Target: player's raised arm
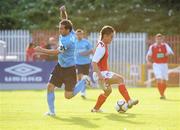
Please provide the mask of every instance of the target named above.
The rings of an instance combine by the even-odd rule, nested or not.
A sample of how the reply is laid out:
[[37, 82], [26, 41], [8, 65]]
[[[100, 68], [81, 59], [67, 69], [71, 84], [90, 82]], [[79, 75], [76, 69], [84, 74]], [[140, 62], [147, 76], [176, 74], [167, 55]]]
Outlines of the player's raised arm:
[[61, 20], [64, 19], [68, 19], [68, 16], [66, 11], [66, 7], [64, 5], [59, 8], [60, 12], [60, 16]]

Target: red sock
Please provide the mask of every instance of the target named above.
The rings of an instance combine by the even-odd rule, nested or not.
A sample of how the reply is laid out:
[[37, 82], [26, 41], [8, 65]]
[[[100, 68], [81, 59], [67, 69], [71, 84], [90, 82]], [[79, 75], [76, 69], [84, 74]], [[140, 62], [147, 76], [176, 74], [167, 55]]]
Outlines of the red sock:
[[163, 96], [165, 92], [167, 85], [166, 87], [166, 83], [163, 83]]
[[94, 109], [99, 110], [102, 105], [105, 101], [107, 97], [103, 94], [100, 94], [98, 98], [95, 106]]
[[127, 90], [125, 86], [125, 84], [120, 84], [118, 88], [119, 90], [119, 91], [126, 101], [127, 103], [130, 99], [130, 97]]
[[164, 96], [164, 90], [163, 83], [159, 83], [158, 81], [157, 85], [159, 92], [161, 96]]

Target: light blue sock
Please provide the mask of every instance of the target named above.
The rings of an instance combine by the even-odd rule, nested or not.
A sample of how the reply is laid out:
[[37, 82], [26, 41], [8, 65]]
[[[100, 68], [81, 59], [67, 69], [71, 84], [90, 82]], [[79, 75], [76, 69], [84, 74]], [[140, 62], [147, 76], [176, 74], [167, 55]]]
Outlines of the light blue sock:
[[84, 95], [85, 97], [86, 89], [86, 84], [85, 87], [83, 87], [81, 91], [81, 95]]
[[86, 82], [83, 78], [83, 80], [81, 80], [78, 82], [77, 83], [74, 89], [73, 94], [74, 96], [78, 94], [81, 90], [85, 89]]
[[54, 108], [54, 103], [55, 97], [54, 92], [48, 92], [47, 95], [47, 99], [48, 105], [50, 112], [55, 113]]

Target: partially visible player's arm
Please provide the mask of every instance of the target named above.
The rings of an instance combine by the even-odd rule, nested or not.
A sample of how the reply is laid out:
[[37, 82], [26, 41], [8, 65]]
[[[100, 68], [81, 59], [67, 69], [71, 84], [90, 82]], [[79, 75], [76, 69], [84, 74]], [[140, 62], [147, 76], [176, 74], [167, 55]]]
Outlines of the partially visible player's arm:
[[147, 55], [146, 58], [146, 62], [148, 63], [152, 63], [153, 61], [151, 56], [149, 55]]
[[167, 53], [166, 55], [174, 55], [174, 53], [171, 48], [168, 44], [164, 44], [166, 45]]
[[43, 54], [54, 55], [58, 55], [60, 53], [59, 49], [52, 50], [43, 48], [38, 46], [35, 48], [35, 51]]
[[152, 67], [153, 60], [152, 59], [152, 46], [150, 46], [146, 56], [147, 67], [150, 68]]
[[60, 7], [60, 16], [61, 20], [64, 19], [68, 19], [68, 17], [65, 6], [64, 5]]
[[146, 56], [146, 62], [148, 63], [152, 63], [152, 57], [151, 59], [152, 55], [152, 46], [150, 46]]
[[99, 69], [98, 70], [98, 66], [96, 62], [92, 62], [94, 72], [96, 72], [99, 80], [103, 80], [104, 78], [101, 73]]
[[91, 42], [90, 44], [87, 40], [88, 45], [87, 43], [87, 48], [88, 50], [80, 53], [80, 55], [84, 56], [88, 56], [94, 53], [93, 50], [93, 46], [92, 48]]
[[99, 43], [98, 47], [97, 47], [92, 60], [93, 68], [94, 70], [97, 74], [99, 78], [99, 80], [103, 80], [104, 79], [98, 67], [97, 63], [101, 60], [105, 53], [105, 47], [102, 47]]

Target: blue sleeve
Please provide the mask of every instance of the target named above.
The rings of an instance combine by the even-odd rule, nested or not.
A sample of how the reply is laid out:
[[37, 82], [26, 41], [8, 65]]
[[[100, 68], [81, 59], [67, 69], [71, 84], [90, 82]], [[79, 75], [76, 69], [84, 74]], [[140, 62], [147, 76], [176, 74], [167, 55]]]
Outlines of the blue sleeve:
[[93, 49], [92, 45], [88, 40], [87, 43], [87, 48], [88, 50], [92, 50]]

